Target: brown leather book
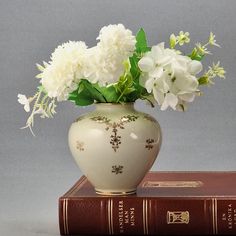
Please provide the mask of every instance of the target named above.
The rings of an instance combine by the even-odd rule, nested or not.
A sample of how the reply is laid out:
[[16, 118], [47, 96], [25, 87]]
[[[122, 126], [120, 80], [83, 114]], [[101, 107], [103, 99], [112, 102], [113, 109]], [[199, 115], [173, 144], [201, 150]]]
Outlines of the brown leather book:
[[97, 195], [89, 182], [84, 176], [64, 195], [59, 200], [59, 222], [61, 235], [169, 235], [236, 235], [236, 172], [149, 172], [139, 186], [136, 195], [122, 196], [105, 196]]

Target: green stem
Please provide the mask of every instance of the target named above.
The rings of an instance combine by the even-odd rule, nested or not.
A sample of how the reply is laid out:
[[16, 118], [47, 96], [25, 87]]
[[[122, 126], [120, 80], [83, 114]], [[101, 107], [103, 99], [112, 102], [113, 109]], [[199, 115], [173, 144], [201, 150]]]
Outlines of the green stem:
[[119, 97], [118, 98], [116, 102], [117, 103], [118, 103], [124, 94], [125, 92], [125, 90], [123, 90], [123, 91]]
[[153, 109], [155, 106], [152, 102], [151, 100], [144, 96], [142, 96], [141, 99], [143, 100], [147, 100], [150, 104]]

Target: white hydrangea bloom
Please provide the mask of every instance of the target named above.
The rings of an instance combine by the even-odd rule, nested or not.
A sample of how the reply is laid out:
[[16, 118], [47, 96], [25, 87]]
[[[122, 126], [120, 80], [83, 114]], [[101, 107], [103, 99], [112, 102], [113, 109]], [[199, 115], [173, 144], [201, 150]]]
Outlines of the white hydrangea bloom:
[[53, 98], [57, 98], [58, 101], [67, 100], [68, 94], [76, 89], [78, 80], [83, 77], [83, 70], [85, 62], [87, 48], [84, 42], [74, 42], [70, 41], [67, 43], [65, 43], [57, 47], [55, 51], [52, 53], [51, 60], [45, 67], [42, 72], [38, 77], [41, 78], [41, 82], [44, 88], [47, 92], [49, 97]]
[[180, 105], [185, 106], [185, 102], [191, 102], [194, 100], [195, 96], [198, 91], [198, 81], [195, 75], [199, 73], [202, 69], [202, 64], [198, 61], [192, 61], [189, 57], [181, 55], [173, 49], [164, 48], [164, 42], [156, 46], [152, 47], [151, 51], [145, 54], [143, 58], [138, 62], [139, 67], [143, 73], [140, 79], [140, 84], [147, 89], [148, 93], [152, 93], [155, 99], [161, 107], [161, 110], [166, 110], [169, 106], [174, 110], [178, 109]]
[[100, 40], [96, 46], [92, 48], [88, 49], [87, 60], [87, 64], [85, 68], [85, 76], [90, 82], [94, 83], [98, 82], [101, 86], [105, 86], [117, 82], [124, 70], [123, 62], [127, 60], [129, 56], [133, 54], [135, 47], [136, 40], [131, 31], [125, 28], [121, 23], [117, 25], [111, 25], [103, 27], [100, 32], [98, 39]]

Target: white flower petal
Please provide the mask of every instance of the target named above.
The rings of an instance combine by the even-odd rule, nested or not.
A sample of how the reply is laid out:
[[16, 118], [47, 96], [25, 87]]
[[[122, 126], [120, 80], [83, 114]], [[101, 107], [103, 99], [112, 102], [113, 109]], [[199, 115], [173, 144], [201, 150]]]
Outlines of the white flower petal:
[[142, 73], [139, 79], [139, 84], [143, 87], [145, 88], [145, 84], [146, 82], [149, 78], [148, 74], [146, 73]]
[[189, 63], [188, 68], [190, 74], [195, 75], [201, 72], [203, 67], [201, 62], [194, 60], [193, 60]]
[[146, 72], [148, 72], [154, 69], [154, 64], [153, 60], [149, 57], [144, 57], [140, 59], [138, 63], [138, 65], [141, 71]]
[[163, 54], [164, 47], [164, 43], [161, 43], [157, 45], [152, 47], [150, 54], [150, 56], [156, 61], [154, 62], [158, 62], [159, 61]]
[[188, 102], [193, 102], [195, 97], [195, 94], [193, 93], [184, 93], [186, 94], [182, 94], [178, 96], [181, 100]]
[[156, 67], [155, 69], [149, 72], [149, 76], [153, 77], [154, 78], [160, 78], [162, 76], [163, 72], [163, 68], [161, 67]]
[[24, 105], [24, 109], [26, 112], [30, 112], [30, 107], [29, 103], [28, 103]]
[[18, 102], [23, 105], [26, 104], [26, 103], [28, 100], [26, 96], [22, 94], [18, 94]]
[[181, 91], [186, 92], [192, 92], [197, 90], [198, 86], [198, 82], [196, 78], [197, 77], [192, 76], [188, 74], [178, 73], [174, 82], [176, 87]]
[[166, 81], [166, 80], [164, 73], [162, 77], [155, 80], [155, 85], [157, 89], [163, 93], [167, 93], [168, 92], [170, 88], [167, 82]]
[[155, 99], [159, 105], [162, 105], [164, 101], [164, 94], [160, 91], [154, 88], [153, 90], [153, 94]]
[[178, 99], [175, 95], [171, 93], [167, 93], [165, 97], [164, 101], [161, 107], [161, 110], [166, 110], [169, 106], [174, 110], [176, 110], [176, 106], [178, 103]]
[[151, 93], [152, 90], [154, 85], [154, 78], [149, 78], [145, 83], [145, 88], [147, 89], [148, 93]]
[[19, 94], [18, 95], [18, 102], [23, 105], [24, 105], [24, 109], [27, 113], [28, 112], [30, 111], [30, 103], [28, 99], [25, 95]]

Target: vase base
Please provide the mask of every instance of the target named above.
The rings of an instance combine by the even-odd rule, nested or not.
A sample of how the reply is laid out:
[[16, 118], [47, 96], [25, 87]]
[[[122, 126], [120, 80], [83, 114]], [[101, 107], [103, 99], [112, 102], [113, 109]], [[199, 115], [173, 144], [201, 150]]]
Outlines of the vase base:
[[136, 189], [131, 190], [127, 191], [115, 191], [101, 190], [95, 189], [95, 192], [100, 195], [106, 195], [113, 196], [128, 195], [136, 194]]

